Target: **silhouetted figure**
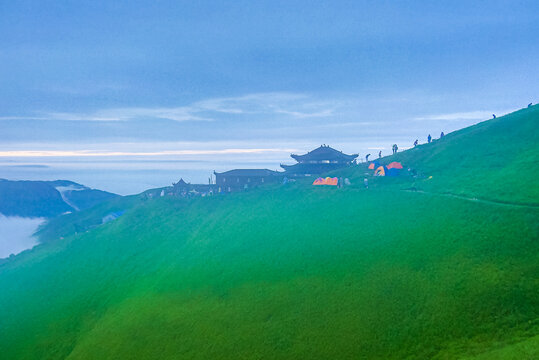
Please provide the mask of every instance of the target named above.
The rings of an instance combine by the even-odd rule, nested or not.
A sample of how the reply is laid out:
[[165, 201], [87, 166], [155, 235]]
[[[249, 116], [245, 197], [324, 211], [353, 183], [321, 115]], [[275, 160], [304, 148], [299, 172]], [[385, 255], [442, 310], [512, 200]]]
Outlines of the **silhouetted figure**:
[[496, 115], [494, 114], [492, 114], [494, 120], [495, 118], [496, 120]]
[[440, 138], [443, 138], [445, 134], [444, 134], [443, 130], [440, 135]]
[[416, 139], [413, 144], [415, 148], [418, 144], [418, 139]]
[[371, 153], [367, 154], [365, 158], [366, 158], [366, 162], [370, 161], [368, 159], [371, 154], [369, 154]]
[[528, 107], [528, 108], [532, 106], [532, 103], [529, 103], [527, 107]]
[[397, 144], [393, 144], [392, 148], [393, 154], [396, 154], [398, 150], [398, 148]]
[[432, 138], [430, 134], [429, 134], [427, 139], [429, 144], [430, 143], [431, 143]]
[[379, 151], [379, 155], [378, 153], [380, 159], [382, 156], [382, 151]]

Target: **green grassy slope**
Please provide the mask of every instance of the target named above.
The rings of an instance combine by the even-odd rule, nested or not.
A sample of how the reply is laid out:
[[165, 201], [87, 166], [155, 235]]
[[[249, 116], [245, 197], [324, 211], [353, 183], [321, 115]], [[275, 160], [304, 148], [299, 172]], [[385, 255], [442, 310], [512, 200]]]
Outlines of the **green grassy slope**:
[[44, 243], [71, 235], [77, 233], [82, 233], [90, 230], [102, 224], [102, 218], [111, 213], [126, 211], [131, 208], [144, 201], [144, 197], [139, 195], [131, 196], [120, 196], [112, 198], [111, 200], [105, 201], [91, 207], [85, 211], [75, 212], [57, 217], [48, 220], [46, 224], [39, 229], [36, 234], [39, 238], [40, 242]]
[[539, 177], [539, 166], [537, 153], [539, 141], [539, 106], [535, 105], [496, 119], [483, 122], [471, 127], [451, 133], [433, 143], [420, 145], [416, 148], [382, 159], [382, 165], [394, 161], [400, 161], [407, 167], [414, 169], [424, 178], [415, 181], [414, 185], [422, 190], [439, 193], [447, 193], [503, 202], [539, 205], [539, 188], [536, 184]]
[[[9, 359], [248, 359], [258, 358], [311, 359], [483, 359], [532, 358], [539, 347], [539, 275], [539, 210], [535, 207], [514, 207], [400, 190], [415, 182], [424, 187], [427, 180], [404, 177], [399, 179], [372, 179], [369, 191], [355, 185], [344, 189], [318, 188], [299, 183], [240, 194], [190, 200], [160, 199], [133, 202], [127, 212], [117, 220], [85, 232], [48, 242], [0, 266], [0, 354]], [[451, 164], [436, 174], [446, 182], [433, 182], [429, 191], [443, 194], [452, 183], [450, 165], [454, 168], [454, 178], [476, 178], [472, 169], [464, 173]], [[518, 177], [520, 194], [495, 200], [525, 203], [538, 203], [527, 177]], [[425, 172], [434, 170], [422, 148], [399, 155]], [[365, 169], [356, 166], [341, 173], [355, 180], [362, 178]], [[476, 133], [458, 139], [463, 144], [475, 142]], [[461, 194], [484, 197], [469, 186]], [[526, 134], [525, 142], [537, 135], [535, 130]], [[448, 150], [455, 135], [444, 140]], [[439, 149], [437, 157], [451, 156]]]

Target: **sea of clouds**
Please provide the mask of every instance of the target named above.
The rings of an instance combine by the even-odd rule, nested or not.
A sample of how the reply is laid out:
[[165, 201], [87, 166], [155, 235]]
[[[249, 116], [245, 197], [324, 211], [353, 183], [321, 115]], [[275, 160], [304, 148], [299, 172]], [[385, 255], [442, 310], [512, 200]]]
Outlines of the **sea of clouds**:
[[44, 222], [43, 218], [6, 217], [0, 214], [0, 258], [4, 258], [8, 257], [12, 254], [17, 254], [25, 250], [30, 249], [38, 243], [37, 239], [33, 235], [39, 226]]

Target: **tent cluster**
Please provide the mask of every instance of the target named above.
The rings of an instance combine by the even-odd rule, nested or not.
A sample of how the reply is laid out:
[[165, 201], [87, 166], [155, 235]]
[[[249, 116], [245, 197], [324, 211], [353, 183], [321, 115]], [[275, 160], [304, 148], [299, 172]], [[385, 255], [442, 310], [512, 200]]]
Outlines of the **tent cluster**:
[[318, 178], [313, 182], [313, 185], [326, 185], [337, 186], [338, 184], [338, 179], [337, 177], [331, 178], [332, 177], [320, 178], [322, 177]]
[[404, 168], [403, 167], [401, 163], [397, 162], [393, 162], [387, 165], [387, 166], [382, 165], [377, 161], [373, 161], [375, 162], [370, 163], [368, 168], [372, 170], [374, 170], [374, 176], [399, 176], [400, 172], [400, 170]]

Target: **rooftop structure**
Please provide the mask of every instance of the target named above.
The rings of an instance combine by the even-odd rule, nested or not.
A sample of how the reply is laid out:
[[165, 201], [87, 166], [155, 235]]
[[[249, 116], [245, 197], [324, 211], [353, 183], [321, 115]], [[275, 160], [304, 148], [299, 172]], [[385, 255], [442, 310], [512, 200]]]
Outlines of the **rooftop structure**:
[[325, 145], [323, 145], [303, 155], [291, 154], [291, 157], [297, 161], [297, 164], [289, 165], [281, 164], [281, 166], [285, 171], [285, 175], [294, 177], [316, 175], [320, 174], [348, 166], [357, 158], [358, 154], [349, 155]]
[[220, 173], [214, 172], [216, 179], [216, 184], [219, 192], [228, 192], [244, 190], [268, 183], [277, 182], [281, 181], [282, 173], [266, 169], [236, 169]]
[[193, 184], [185, 182], [182, 177], [177, 183], [173, 183], [169, 191], [164, 193], [179, 196], [184, 196], [182, 197], [189, 196], [200, 195], [204, 196], [207, 194], [212, 194], [215, 190], [216, 186], [212, 184]]

